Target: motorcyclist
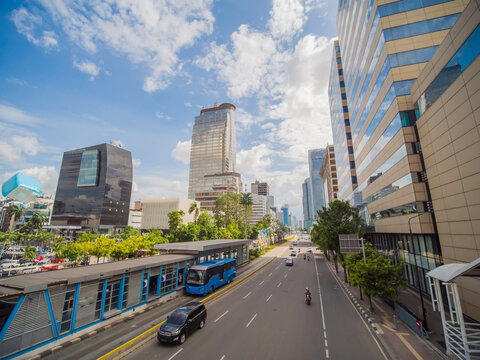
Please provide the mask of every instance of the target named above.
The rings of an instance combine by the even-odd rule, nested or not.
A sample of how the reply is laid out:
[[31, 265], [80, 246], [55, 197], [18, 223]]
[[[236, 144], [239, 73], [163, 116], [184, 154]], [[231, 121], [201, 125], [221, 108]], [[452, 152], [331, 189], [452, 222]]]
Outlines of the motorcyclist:
[[311, 297], [311, 292], [309, 288], [307, 287], [305, 291], [305, 295], [306, 297], [309, 296]]
[[304, 254], [304, 261], [306, 258], [306, 254]]

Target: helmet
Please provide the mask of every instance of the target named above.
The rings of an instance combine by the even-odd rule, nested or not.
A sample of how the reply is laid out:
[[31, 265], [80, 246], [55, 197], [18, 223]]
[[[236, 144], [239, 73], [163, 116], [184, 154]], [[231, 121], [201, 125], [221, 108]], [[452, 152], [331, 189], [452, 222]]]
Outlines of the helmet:
[[306, 291], [309, 291], [309, 288], [307, 286]]

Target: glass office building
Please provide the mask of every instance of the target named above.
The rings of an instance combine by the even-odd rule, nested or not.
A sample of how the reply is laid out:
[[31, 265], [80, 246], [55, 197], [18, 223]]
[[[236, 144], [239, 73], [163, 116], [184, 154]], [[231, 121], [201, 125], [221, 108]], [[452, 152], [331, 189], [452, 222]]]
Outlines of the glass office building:
[[326, 149], [314, 149], [308, 151], [309, 173], [311, 181], [311, 205], [313, 220], [318, 219], [317, 211], [322, 209], [325, 204], [323, 193], [323, 181], [320, 175], [320, 171], [322, 167], [325, 155]]
[[110, 144], [103, 144], [64, 152], [55, 198], [51, 222], [52, 228], [83, 230], [87, 229], [109, 231], [124, 228], [128, 223], [129, 208], [132, 186], [132, 157], [129, 151]]
[[311, 182], [310, 178], [306, 178], [303, 184], [302, 185], [302, 195], [303, 214], [304, 218], [305, 226], [312, 224], [313, 220], [313, 214], [311, 206]]
[[[337, 14], [338, 40], [333, 52], [329, 92], [339, 188], [338, 199], [348, 200], [359, 208], [366, 223], [370, 240], [387, 253], [403, 254], [408, 268], [407, 276], [410, 283], [427, 292], [424, 274], [442, 261], [440, 254], [435, 218], [421, 146], [415, 126], [416, 116], [411, 93], [412, 86], [465, 8], [467, 0], [431, 0], [427, 1], [407, 0], [392, 1], [378, 0], [340, 0]], [[347, 160], [344, 149], [348, 147], [351, 140], [355, 169], [355, 174], [344, 164]], [[346, 127], [345, 110], [348, 111], [348, 131]]]
[[[239, 174], [235, 173], [236, 157], [236, 137], [234, 113], [236, 108], [233, 104], [227, 103], [220, 104], [222, 105], [215, 104], [214, 107], [201, 110], [200, 115], [195, 117], [191, 145], [190, 161], [189, 184], [188, 197], [200, 201], [207, 201], [209, 205], [217, 196], [226, 193], [237, 193], [241, 191], [242, 187]], [[201, 207], [206, 207], [202, 203]]]

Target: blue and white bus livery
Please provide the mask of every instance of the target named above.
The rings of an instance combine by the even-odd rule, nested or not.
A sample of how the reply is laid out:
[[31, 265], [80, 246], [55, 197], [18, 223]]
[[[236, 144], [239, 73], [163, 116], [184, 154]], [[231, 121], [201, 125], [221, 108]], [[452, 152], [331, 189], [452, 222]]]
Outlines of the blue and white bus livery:
[[222, 259], [220, 260], [214, 260], [194, 265], [188, 270], [186, 281], [186, 293], [191, 294], [204, 295], [212, 292], [217, 288], [232, 281], [236, 275], [236, 259]]

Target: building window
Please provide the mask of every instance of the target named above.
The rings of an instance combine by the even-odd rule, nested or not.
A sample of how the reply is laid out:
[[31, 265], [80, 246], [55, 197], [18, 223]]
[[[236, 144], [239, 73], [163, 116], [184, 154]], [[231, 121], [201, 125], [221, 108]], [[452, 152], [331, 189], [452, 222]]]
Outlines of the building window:
[[99, 165], [99, 154], [98, 150], [90, 150], [82, 152], [81, 162], [77, 184], [77, 187], [84, 187], [97, 186]]

